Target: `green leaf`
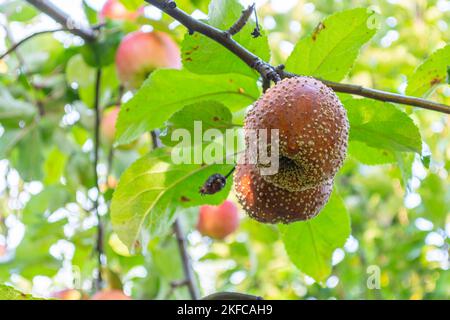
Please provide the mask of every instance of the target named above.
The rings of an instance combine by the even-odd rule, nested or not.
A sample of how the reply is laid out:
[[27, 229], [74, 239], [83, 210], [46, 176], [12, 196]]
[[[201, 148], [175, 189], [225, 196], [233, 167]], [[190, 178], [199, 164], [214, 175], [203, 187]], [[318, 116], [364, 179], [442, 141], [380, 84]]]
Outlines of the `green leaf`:
[[53, 71], [61, 62], [60, 57], [64, 55], [66, 50], [61, 42], [56, 39], [52, 34], [41, 34], [25, 42], [18, 50], [21, 52], [28, 72], [35, 72], [48, 73]]
[[112, 64], [115, 60], [116, 49], [124, 36], [124, 32], [120, 31], [108, 32], [107, 36], [92, 43], [88, 43], [84, 45], [81, 49], [81, 53], [86, 63], [90, 66], [95, 68], [100, 67], [104, 67]]
[[15, 99], [7, 90], [0, 89], [0, 122], [3, 127], [16, 128], [23, 127], [24, 124], [29, 124], [36, 114], [36, 108], [32, 105], [27, 102]]
[[2, 284], [0, 284], [0, 300], [45, 300], [33, 297], [32, 295], [23, 293], [13, 288], [13, 287]]
[[24, 129], [9, 129], [4, 132], [0, 137], [0, 158], [8, 158], [10, 154], [10, 153], [20, 140], [25, 137], [28, 132], [34, 127], [31, 126]]
[[291, 260], [299, 270], [311, 277], [319, 282], [323, 282], [330, 275], [332, 267], [331, 260], [334, 250], [344, 245], [351, 232], [350, 221], [350, 217], [341, 198], [334, 191], [329, 201], [322, 211], [318, 216], [308, 221], [299, 222], [287, 225], [279, 225], [286, 251]]
[[[229, 109], [219, 102], [211, 101], [204, 101], [189, 105], [172, 115], [166, 124], [167, 127], [160, 136], [163, 143], [167, 146], [172, 146], [177, 144], [178, 142], [171, 139], [175, 130], [182, 129], [186, 130], [193, 136], [200, 133], [203, 137], [204, 132], [209, 129], [217, 129], [224, 133], [226, 129], [233, 128], [232, 119], [232, 115]], [[196, 121], [201, 123], [201, 130], [195, 133], [196, 127], [194, 123]]]
[[286, 65], [287, 70], [303, 75], [309, 75], [333, 81], [339, 81], [343, 79], [351, 69], [358, 55], [361, 48], [376, 32], [376, 28], [370, 24], [371, 20], [374, 19], [373, 12], [364, 8], [357, 8], [336, 13], [330, 16], [320, 23], [311, 35], [300, 40], [296, 45], [291, 55], [287, 60]]
[[120, 1], [128, 10], [132, 11], [136, 10], [140, 7], [146, 3], [142, 0], [120, 0]]
[[89, 3], [85, 0], [83, 0], [82, 3], [83, 10], [88, 20], [89, 24], [96, 24], [98, 21], [98, 14], [96, 10], [89, 6]]
[[170, 149], [158, 149], [138, 160], [127, 169], [122, 176], [113, 197], [111, 208], [111, 219], [113, 228], [123, 243], [132, 249], [137, 245], [142, 231], [148, 229], [151, 238], [160, 235], [167, 231], [175, 215], [175, 211], [178, 206], [189, 207], [205, 203], [214, 204], [220, 204], [227, 196], [232, 183], [228, 184], [223, 191], [211, 196], [205, 197], [200, 195], [199, 190], [209, 176], [215, 173], [227, 173], [233, 166], [229, 165], [172, 164]]
[[400, 175], [400, 181], [403, 187], [406, 189], [409, 187], [409, 182], [412, 177], [412, 168], [415, 157], [415, 155], [411, 153], [405, 153], [395, 152], [395, 154]]
[[183, 0], [180, 2], [188, 1], [194, 6], [199, 9], [205, 12], [206, 12], [208, 8], [209, 0]]
[[447, 67], [447, 84], [450, 84], [450, 65], [448, 66]]
[[[182, 46], [182, 59], [184, 67], [194, 73], [205, 74], [240, 73], [255, 78], [259, 77], [259, 74], [254, 71], [244, 62], [231, 52], [218, 43], [197, 32], [193, 35], [186, 34]], [[209, 18], [207, 22], [213, 26], [223, 30], [229, 29], [241, 15], [243, 8], [237, 0], [212, 0], [209, 6]], [[254, 53], [265, 61], [270, 61], [270, 50], [267, 36], [263, 34], [261, 37], [253, 38], [251, 34], [256, 25], [254, 21], [250, 20], [240, 32], [233, 36], [233, 39], [250, 51]]]
[[11, 21], [26, 22], [30, 20], [36, 16], [40, 12], [32, 6], [28, 4], [23, 1], [17, 0], [12, 1], [8, 1], [5, 3], [0, 5], [0, 11], [8, 16], [8, 20]]
[[88, 188], [95, 187], [95, 180], [94, 173], [92, 167], [92, 161], [88, 153], [80, 152], [74, 152], [69, 158], [66, 165], [65, 170], [65, 176], [69, 185], [74, 188], [77, 188], [81, 186]]
[[46, 159], [44, 164], [45, 178], [44, 180], [45, 184], [53, 184], [58, 182], [63, 175], [65, 167], [67, 160], [67, 156], [63, 153], [56, 147], [51, 150]]
[[447, 45], [431, 54], [415, 71], [412, 75], [408, 77], [408, 85], [406, 89], [406, 94], [416, 96], [426, 96], [432, 93], [433, 89], [440, 84], [446, 83], [447, 77], [447, 68], [450, 63], [450, 45]]
[[13, 165], [19, 172], [21, 176], [25, 181], [40, 180], [43, 176], [43, 166], [44, 160], [42, 134], [40, 128], [34, 127], [26, 133], [26, 135], [18, 143], [12, 158]]
[[63, 227], [68, 222], [64, 219], [50, 224], [47, 219], [48, 215], [59, 208], [63, 207], [67, 202], [74, 201], [74, 194], [69, 193], [67, 189], [61, 185], [55, 185], [47, 187], [38, 194], [33, 196], [28, 202], [23, 210], [22, 221], [25, 226], [25, 233], [23, 238], [16, 250], [14, 259], [6, 263], [5, 267], [18, 273], [22, 276], [31, 279], [38, 274], [41, 275], [54, 276], [61, 266], [61, 261], [59, 261], [49, 253], [50, 247], [65, 237]]
[[46, 186], [42, 191], [35, 195], [31, 197], [30, 201], [26, 205], [23, 211], [23, 222], [29, 225], [41, 223], [41, 222], [46, 219], [42, 218], [47, 214], [51, 213], [56, 210], [62, 207], [67, 203], [75, 200], [74, 195], [69, 193], [69, 192], [64, 186], [60, 185], [54, 185], [50, 186]]
[[366, 143], [355, 140], [350, 140], [348, 148], [348, 153], [360, 162], [366, 165], [378, 165], [390, 163], [396, 163], [396, 158], [392, 151], [384, 149], [369, 147]]
[[210, 0], [177, 0], [176, 2], [177, 6], [187, 13], [191, 13], [195, 10], [198, 9], [202, 11], [203, 13], [207, 13], [208, 11], [208, 7]]
[[347, 111], [350, 124], [350, 140], [354, 140], [362, 142], [371, 147], [385, 149], [395, 152], [412, 152], [421, 153], [422, 145], [421, 137], [418, 129], [410, 117], [392, 104], [368, 99], [349, 99], [344, 102]]
[[429, 219], [436, 223], [438, 227], [440, 226], [444, 227], [445, 225], [446, 218], [449, 213], [448, 209], [450, 206], [450, 193], [446, 185], [444, 180], [440, 178], [437, 174], [430, 173], [422, 182], [419, 192], [422, 198], [422, 202], [424, 209], [424, 216]]
[[[66, 68], [66, 80], [69, 85], [77, 89], [81, 99], [85, 105], [92, 108], [94, 104], [95, 93], [96, 69], [88, 65], [84, 60], [82, 54], [76, 54], [68, 62]], [[115, 66], [111, 65], [102, 69], [101, 86], [101, 103], [103, 104], [107, 103], [112, 96], [119, 84], [116, 73]]]
[[211, 75], [200, 75], [181, 70], [162, 69], [154, 71], [131, 100], [122, 106], [116, 126], [117, 130], [116, 139], [118, 144], [125, 144], [131, 142], [144, 132], [161, 127], [170, 116], [186, 105], [205, 100], [209, 101], [213, 100], [221, 102], [233, 112], [249, 105], [257, 99], [260, 93], [254, 80], [244, 76], [235, 74]]

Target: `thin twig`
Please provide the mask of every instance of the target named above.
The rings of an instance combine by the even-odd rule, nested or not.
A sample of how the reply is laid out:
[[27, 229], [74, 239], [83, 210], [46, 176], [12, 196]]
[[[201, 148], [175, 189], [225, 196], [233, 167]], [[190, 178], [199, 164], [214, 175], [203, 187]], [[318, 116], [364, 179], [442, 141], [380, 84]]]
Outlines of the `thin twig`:
[[154, 130], [150, 132], [152, 133], [151, 134], [152, 142], [153, 149], [161, 148], [162, 146], [161, 140], [159, 138], [159, 130]]
[[109, 177], [112, 173], [113, 168], [114, 152], [114, 148], [111, 144], [108, 154], [107, 163], [107, 182], [108, 184], [108, 179]]
[[29, 40], [39, 35], [57, 32], [62, 31], [67, 31], [67, 29], [65, 28], [59, 28], [57, 29], [40, 31], [32, 34], [13, 44], [6, 52], [1, 55], [0, 54], [0, 59], [2, 59], [14, 51], [23, 44]]
[[[263, 79], [267, 79], [276, 82], [279, 78], [297, 76], [297, 75], [274, 67], [251, 52], [232, 39], [226, 32], [195, 19], [183, 11], [177, 8], [169, 8], [163, 5], [163, 2], [156, 0], [144, 0], [153, 5], [172, 17], [188, 28], [190, 33], [198, 32], [219, 43], [237, 56], [249, 66], [259, 72]], [[397, 94], [374, 89], [365, 88], [361, 86], [347, 84], [343, 84], [329, 81], [320, 80], [338, 92], [349, 93], [366, 97], [377, 100], [402, 104], [409, 105], [421, 108], [440, 112], [450, 114], [450, 106], [424, 99]]]
[[68, 15], [63, 11], [47, 0], [25, 0], [29, 3], [36, 7], [37, 9], [46, 14], [59, 23], [70, 32], [81, 37], [86, 41], [91, 42], [96, 39], [96, 34], [94, 30], [88, 27], [84, 26], [80, 23], [75, 21]]
[[248, 7], [248, 8], [243, 10], [241, 15], [240, 17], [227, 31], [230, 36], [234, 35], [241, 31], [247, 23], [250, 17], [254, 10], [255, 6], [254, 2], [253, 4]]
[[225, 179], [226, 179], [230, 176], [232, 175], [236, 168], [236, 166], [232, 166], [234, 167], [225, 175]]
[[[176, 236], [177, 241], [182, 263], [185, 279], [181, 282], [187, 286], [192, 300], [199, 300], [199, 295], [195, 277], [188, 252], [184, 233], [178, 218], [173, 223], [173, 229]], [[153, 149], [161, 148], [162, 144], [159, 138], [159, 130], [152, 130], [151, 134]]]
[[172, 281], [170, 284], [170, 288], [165, 297], [166, 300], [170, 298], [175, 291], [177, 289], [184, 286], [188, 285], [188, 283], [186, 279], [184, 279], [182, 280]]
[[95, 93], [94, 109], [95, 111], [95, 122], [94, 145], [94, 173], [95, 185], [97, 192], [94, 202], [94, 208], [96, 216], [98, 221], [97, 234], [96, 248], [98, 257], [98, 273], [96, 281], [96, 286], [97, 290], [101, 290], [103, 282], [102, 275], [102, 267], [103, 265], [102, 260], [104, 252], [103, 243], [103, 228], [101, 215], [99, 213], [98, 209], [100, 193], [100, 189], [99, 185], [97, 168], [99, 160], [100, 136], [100, 124], [101, 120], [100, 99], [101, 79], [102, 71], [99, 67], [96, 74]]
[[45, 115], [45, 110], [43, 102], [38, 98], [37, 92], [39, 89], [35, 84], [32, 79], [32, 74], [27, 74], [26, 61], [18, 50], [16, 50], [22, 43], [26, 41], [25, 39], [16, 43], [16, 42], [7, 22], [3, 27], [4, 27], [7, 37], [11, 45], [11, 49], [0, 57], [0, 60], [4, 58], [8, 54], [14, 51], [15, 54], [18, 60], [19, 64], [18, 68], [21, 75], [23, 75], [31, 89], [31, 93], [33, 101], [36, 106], [38, 110], [39, 116], [41, 117]]
[[197, 288], [195, 276], [191, 265], [186, 243], [185, 236], [180, 223], [178, 219], [176, 219], [173, 225], [173, 229], [177, 240], [180, 253], [182, 261], [183, 268], [188, 288], [190, 295], [193, 300], [198, 300], [199, 298], [198, 288]]

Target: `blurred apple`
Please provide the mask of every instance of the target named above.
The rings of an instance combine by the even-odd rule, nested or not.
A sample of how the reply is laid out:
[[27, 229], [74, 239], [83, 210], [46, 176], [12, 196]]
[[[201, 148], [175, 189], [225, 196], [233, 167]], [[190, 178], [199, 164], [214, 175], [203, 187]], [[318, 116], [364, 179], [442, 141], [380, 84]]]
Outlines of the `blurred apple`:
[[103, 21], [107, 19], [118, 20], [122, 20], [133, 21], [143, 14], [145, 8], [143, 7], [136, 11], [131, 11], [126, 8], [119, 0], [107, 0], [101, 10], [99, 14], [99, 18]]
[[127, 89], [138, 89], [149, 74], [157, 68], [181, 68], [181, 64], [180, 51], [177, 44], [165, 33], [157, 31], [151, 32], [136, 31], [129, 34], [125, 37], [120, 44], [116, 54], [116, 65], [119, 78]]
[[92, 296], [91, 300], [132, 300], [129, 296], [125, 295], [122, 291], [114, 289], [106, 289], [108, 290], [103, 290], [96, 293]]
[[7, 250], [7, 249], [6, 245], [0, 244], [0, 257], [4, 256], [6, 254]]
[[117, 186], [118, 182], [116, 178], [115, 177], [110, 175], [111, 176], [108, 176], [106, 183], [104, 183], [100, 184], [100, 191], [103, 193], [107, 191], [108, 190], [114, 190]]
[[55, 292], [52, 294], [52, 298], [58, 299], [61, 300], [80, 300], [83, 298], [83, 294], [78, 290], [74, 289], [66, 289], [59, 291]]
[[237, 206], [232, 202], [227, 200], [219, 206], [215, 206], [205, 205], [200, 207], [199, 218], [197, 226], [198, 231], [203, 235], [216, 239], [223, 239], [238, 229], [239, 222], [239, 218]]
[[[120, 107], [114, 106], [103, 111], [103, 113], [100, 126], [101, 142], [107, 145], [112, 146], [115, 140], [116, 130], [116, 124], [120, 111]], [[137, 144], [138, 140], [136, 140], [128, 144], [123, 144], [117, 147], [118, 149], [125, 150], [129, 150], [134, 148]], [[114, 187], [117, 183], [113, 183]], [[108, 179], [108, 184], [110, 182]]]
[[116, 106], [106, 109], [103, 113], [102, 118], [100, 126], [100, 130], [102, 141], [107, 144], [112, 145], [114, 141], [116, 132], [116, 123], [120, 109], [120, 108]]

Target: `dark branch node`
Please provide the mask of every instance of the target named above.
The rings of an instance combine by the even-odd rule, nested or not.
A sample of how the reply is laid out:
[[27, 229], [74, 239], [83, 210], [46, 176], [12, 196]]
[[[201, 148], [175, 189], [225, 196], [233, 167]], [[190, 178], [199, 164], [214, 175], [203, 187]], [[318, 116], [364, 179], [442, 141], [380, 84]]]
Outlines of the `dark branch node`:
[[163, 4], [164, 8], [173, 9], [175, 9], [177, 6], [175, 1], [171, 0], [165, 0]]
[[253, 68], [260, 73], [264, 82], [264, 79], [275, 82], [276, 83], [281, 80], [281, 78], [276, 68], [265, 62], [258, 58], [252, 67]]
[[184, 280], [179, 280], [173, 281], [170, 283], [171, 287], [172, 288], [176, 288], [188, 285], [189, 283], [190, 282], [186, 279], [182, 279]]
[[276, 67], [275, 68], [278, 73], [280, 73], [285, 69], [285, 65], [283, 64], [281, 64]]
[[259, 28], [257, 27], [255, 27], [255, 28], [251, 34], [253, 38], [256, 38], [261, 36], [261, 33]]

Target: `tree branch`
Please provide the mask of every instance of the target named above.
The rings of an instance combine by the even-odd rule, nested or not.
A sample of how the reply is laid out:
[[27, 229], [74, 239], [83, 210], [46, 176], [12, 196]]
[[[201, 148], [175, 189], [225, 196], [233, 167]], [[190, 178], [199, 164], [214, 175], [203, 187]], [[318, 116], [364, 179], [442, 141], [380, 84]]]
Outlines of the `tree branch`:
[[[346, 84], [334, 82], [322, 79], [318, 79], [337, 92], [348, 93], [357, 95], [369, 98], [386, 102], [392, 102], [421, 108], [440, 112], [450, 114], [450, 106], [432, 101], [420, 98], [409, 96], [363, 87], [359, 85]], [[296, 74], [282, 71], [282, 78], [299, 76]]]
[[99, 213], [98, 209], [100, 193], [100, 189], [99, 185], [97, 168], [99, 160], [100, 136], [100, 125], [101, 119], [100, 100], [101, 78], [102, 73], [101, 68], [98, 68], [96, 73], [95, 94], [94, 108], [95, 112], [95, 122], [94, 145], [94, 160], [93, 164], [94, 168], [94, 172], [95, 186], [97, 190], [97, 194], [94, 201], [94, 208], [97, 219], [98, 220], [96, 248], [98, 260], [98, 273], [96, 281], [96, 289], [101, 291], [103, 282], [102, 275], [102, 268], [103, 264], [102, 261], [104, 252], [103, 241], [103, 230], [102, 219]]
[[70, 16], [47, 0], [25, 0], [28, 2], [60, 24], [68, 31], [83, 38], [85, 41], [90, 42], [94, 41], [96, 39], [96, 35], [94, 30], [88, 27], [81, 25], [81, 23], [74, 21]]
[[[277, 82], [280, 78], [287, 77], [300, 76], [283, 70], [280, 68], [276, 68], [263, 60], [233, 40], [227, 31], [223, 31], [193, 18], [189, 15], [175, 6], [168, 6], [167, 1], [155, 0], [144, 0], [153, 5], [183, 24], [188, 29], [190, 33], [198, 32], [219, 43], [237, 56], [249, 66], [259, 72], [266, 84], [268, 80]], [[337, 92], [349, 93], [382, 101], [403, 104], [440, 112], [450, 114], [450, 106], [424, 99], [397, 94], [374, 89], [366, 88], [356, 85], [344, 84], [318, 79], [320, 80]]]
[[[191, 34], [198, 32], [217, 42], [225, 47], [232, 52], [248, 65], [251, 68], [257, 70], [264, 79], [268, 79], [275, 82], [279, 81], [280, 77], [273, 66], [272, 66], [242, 46], [232, 38], [227, 31], [223, 31], [193, 18], [185, 12], [176, 7], [167, 5], [167, 1], [153, 0], [144, 0], [153, 5], [174, 18], [186, 27]], [[169, 2], [173, 3], [175, 2], [171, 1]]]
[[187, 247], [186, 243], [185, 236], [180, 223], [178, 219], [176, 219], [173, 225], [173, 229], [176, 236], [181, 257], [185, 276], [190, 295], [193, 300], [198, 300], [199, 296], [198, 289], [197, 289], [195, 276], [191, 265], [189, 256], [187, 251]]

